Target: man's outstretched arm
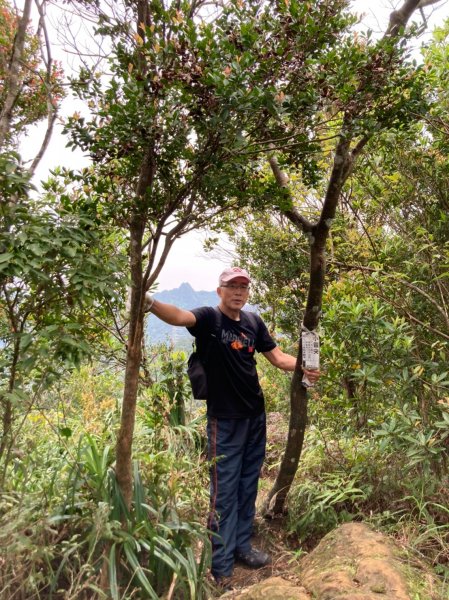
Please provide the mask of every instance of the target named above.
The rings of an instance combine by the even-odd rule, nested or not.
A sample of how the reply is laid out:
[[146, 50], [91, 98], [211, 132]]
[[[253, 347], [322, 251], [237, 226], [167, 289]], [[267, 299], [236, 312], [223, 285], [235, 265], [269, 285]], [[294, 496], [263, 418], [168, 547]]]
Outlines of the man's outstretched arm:
[[[296, 367], [296, 357], [295, 357], [284, 352], [277, 346], [274, 349], [268, 352], [263, 352], [263, 354], [267, 359], [270, 363], [276, 367], [286, 371], [294, 371]], [[319, 379], [320, 375], [320, 371], [316, 370], [302, 369], [307, 378], [311, 383], [315, 383]]]
[[190, 327], [194, 326], [196, 322], [196, 317], [191, 311], [185, 310], [173, 305], [161, 302], [153, 298], [151, 294], [148, 291], [145, 296], [145, 311], [150, 312], [163, 321], [171, 325]]

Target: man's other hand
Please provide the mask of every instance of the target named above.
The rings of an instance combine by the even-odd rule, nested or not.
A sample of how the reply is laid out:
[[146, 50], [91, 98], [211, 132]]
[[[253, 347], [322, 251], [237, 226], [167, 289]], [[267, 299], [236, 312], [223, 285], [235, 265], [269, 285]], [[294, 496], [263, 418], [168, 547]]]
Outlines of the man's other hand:
[[307, 378], [310, 383], [315, 384], [319, 379], [321, 375], [321, 371], [314, 369], [315, 370], [307, 369], [303, 368], [303, 372], [304, 374]]

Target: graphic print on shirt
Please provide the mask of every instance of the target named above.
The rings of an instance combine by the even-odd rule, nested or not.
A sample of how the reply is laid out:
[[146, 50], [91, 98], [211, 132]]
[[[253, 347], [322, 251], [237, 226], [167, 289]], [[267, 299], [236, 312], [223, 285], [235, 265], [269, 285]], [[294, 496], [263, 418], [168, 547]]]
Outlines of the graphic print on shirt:
[[221, 332], [221, 342], [230, 346], [234, 350], [240, 351], [246, 348], [249, 353], [253, 353], [255, 346], [255, 339], [249, 338], [242, 332], [238, 336], [236, 333], [222, 329]]

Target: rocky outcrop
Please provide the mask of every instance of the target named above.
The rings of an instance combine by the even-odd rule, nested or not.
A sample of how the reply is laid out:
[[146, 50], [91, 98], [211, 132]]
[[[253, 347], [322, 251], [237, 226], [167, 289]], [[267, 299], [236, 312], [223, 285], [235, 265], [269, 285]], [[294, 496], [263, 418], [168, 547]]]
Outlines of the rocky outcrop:
[[303, 589], [288, 581], [280, 577], [272, 577], [265, 580], [237, 593], [233, 592], [221, 597], [224, 598], [237, 598], [240, 600], [311, 600], [311, 596]]
[[224, 595], [228, 598], [243, 600], [409, 600], [446, 600], [435, 579], [424, 567], [420, 568], [416, 563], [410, 565], [401, 551], [385, 536], [374, 531], [366, 525], [361, 523], [344, 524], [326, 536], [315, 549], [298, 564], [300, 586], [279, 577], [270, 577], [249, 588]]
[[410, 600], [409, 587], [402, 573], [402, 566], [392, 546], [384, 536], [373, 531], [361, 522], [343, 525], [326, 536], [314, 551], [301, 562], [302, 584], [312, 593], [314, 598], [322, 600], [382, 600], [382, 597], [391, 600]]

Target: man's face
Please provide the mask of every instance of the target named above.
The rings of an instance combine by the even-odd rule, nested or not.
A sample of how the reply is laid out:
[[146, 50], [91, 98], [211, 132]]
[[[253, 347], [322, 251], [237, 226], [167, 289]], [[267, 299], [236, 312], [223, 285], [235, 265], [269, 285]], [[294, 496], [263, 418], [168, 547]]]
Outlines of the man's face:
[[241, 310], [247, 301], [249, 293], [249, 282], [243, 277], [236, 277], [230, 281], [222, 284], [217, 290], [219, 296], [223, 305], [227, 308], [233, 310]]

